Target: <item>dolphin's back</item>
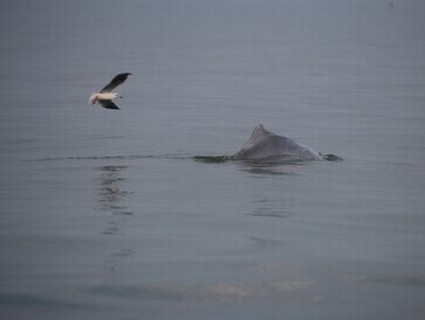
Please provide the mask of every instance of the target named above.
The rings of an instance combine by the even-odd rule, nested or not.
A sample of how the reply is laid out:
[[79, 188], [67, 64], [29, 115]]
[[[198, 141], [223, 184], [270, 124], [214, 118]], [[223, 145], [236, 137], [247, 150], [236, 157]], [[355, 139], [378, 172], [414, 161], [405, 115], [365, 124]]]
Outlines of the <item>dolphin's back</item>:
[[288, 157], [303, 160], [320, 160], [323, 158], [319, 153], [312, 149], [296, 142], [292, 139], [269, 132], [260, 124], [259, 126], [255, 127], [250, 137], [243, 145], [237, 153], [233, 155], [233, 158], [239, 160], [255, 160], [273, 157]]

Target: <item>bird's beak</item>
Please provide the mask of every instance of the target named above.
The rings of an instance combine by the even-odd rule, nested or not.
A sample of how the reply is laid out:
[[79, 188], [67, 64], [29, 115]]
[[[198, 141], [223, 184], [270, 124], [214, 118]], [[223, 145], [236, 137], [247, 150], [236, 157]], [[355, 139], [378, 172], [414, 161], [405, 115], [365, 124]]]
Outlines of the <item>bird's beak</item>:
[[119, 95], [118, 97], [121, 99], [123, 99], [123, 96]]

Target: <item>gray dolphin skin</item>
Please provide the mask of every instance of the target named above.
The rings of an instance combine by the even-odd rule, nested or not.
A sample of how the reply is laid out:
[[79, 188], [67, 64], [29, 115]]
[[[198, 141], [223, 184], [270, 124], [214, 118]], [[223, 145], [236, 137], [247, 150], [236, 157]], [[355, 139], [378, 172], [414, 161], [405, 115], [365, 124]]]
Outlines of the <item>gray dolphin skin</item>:
[[239, 151], [232, 156], [232, 159], [237, 160], [256, 160], [279, 157], [283, 157], [298, 160], [327, 160], [325, 156], [314, 150], [308, 147], [298, 143], [292, 139], [269, 132], [261, 124], [255, 127], [249, 139], [244, 143]]
[[324, 160], [331, 161], [342, 161], [342, 158], [333, 154], [323, 154], [297, 142], [292, 139], [267, 131], [261, 123], [253, 131], [249, 139], [244, 143], [239, 151], [230, 156], [225, 155], [219, 156], [193, 156], [194, 160], [206, 163], [218, 163], [236, 160], [267, 164], [291, 163], [294, 161]]

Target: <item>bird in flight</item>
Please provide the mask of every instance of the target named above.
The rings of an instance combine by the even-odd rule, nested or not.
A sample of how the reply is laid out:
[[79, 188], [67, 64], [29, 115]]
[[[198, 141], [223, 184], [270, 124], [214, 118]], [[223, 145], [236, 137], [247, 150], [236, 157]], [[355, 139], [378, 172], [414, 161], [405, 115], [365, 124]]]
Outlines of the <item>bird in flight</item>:
[[124, 98], [116, 92], [112, 92], [113, 89], [125, 82], [125, 80], [133, 73], [122, 73], [117, 75], [103, 88], [98, 92], [92, 93], [89, 99], [89, 104], [93, 104], [99, 103], [102, 108], [118, 110], [120, 109], [113, 101], [113, 99], [118, 98]]

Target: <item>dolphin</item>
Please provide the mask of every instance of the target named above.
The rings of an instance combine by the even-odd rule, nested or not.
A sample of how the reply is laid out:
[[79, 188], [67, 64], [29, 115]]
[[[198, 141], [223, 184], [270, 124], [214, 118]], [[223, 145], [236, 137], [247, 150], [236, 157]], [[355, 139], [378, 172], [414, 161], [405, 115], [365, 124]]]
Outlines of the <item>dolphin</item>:
[[341, 157], [331, 154], [323, 154], [311, 148], [297, 142], [293, 139], [275, 134], [266, 130], [262, 124], [255, 127], [250, 137], [242, 146], [239, 151], [234, 154], [229, 156], [225, 155], [221, 156], [194, 156], [194, 160], [207, 163], [217, 163], [235, 160], [260, 162], [261, 163], [285, 163], [295, 161], [321, 160], [336, 161], [343, 161]]
[[242, 146], [239, 151], [230, 157], [234, 160], [255, 160], [275, 159], [277, 158], [282, 159], [301, 160], [299, 161], [310, 160], [343, 160], [335, 155], [325, 155], [311, 148], [297, 142], [292, 139], [267, 131], [262, 124], [255, 127], [250, 137]]

